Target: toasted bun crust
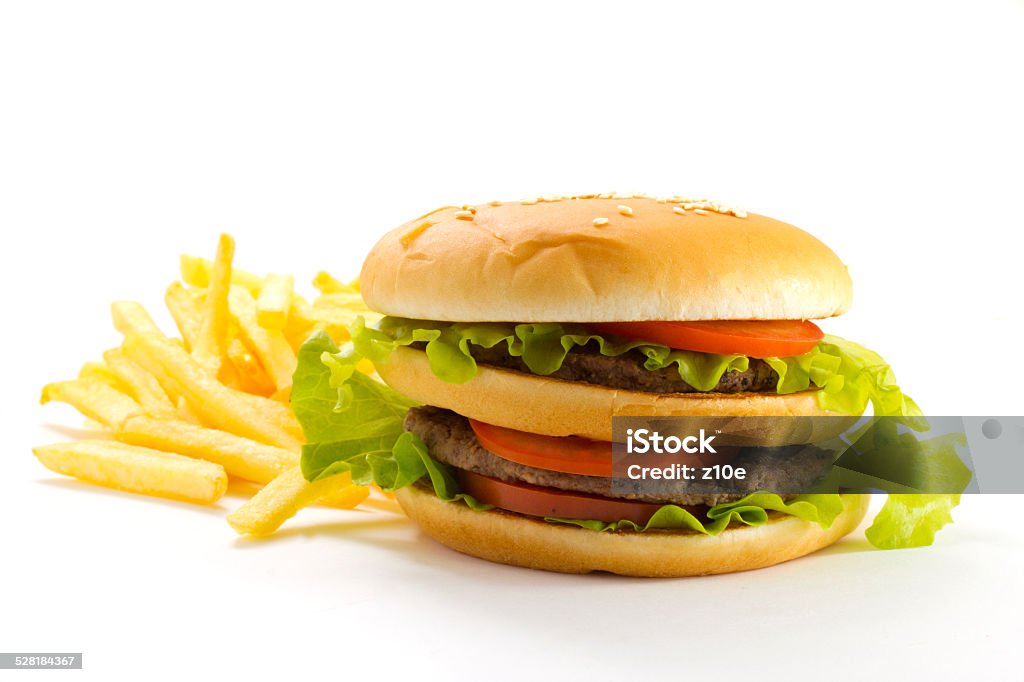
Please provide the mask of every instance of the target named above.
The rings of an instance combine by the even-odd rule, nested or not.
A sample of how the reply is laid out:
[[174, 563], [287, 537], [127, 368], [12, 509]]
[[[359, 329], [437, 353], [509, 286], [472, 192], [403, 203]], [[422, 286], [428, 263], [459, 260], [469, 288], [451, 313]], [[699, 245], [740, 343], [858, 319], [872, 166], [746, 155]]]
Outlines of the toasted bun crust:
[[690, 532], [609, 533], [550, 523], [510, 513], [473, 511], [463, 504], [442, 501], [430, 492], [411, 486], [397, 491], [396, 497], [408, 516], [436, 541], [460, 552], [499, 563], [565, 573], [583, 573], [602, 571], [637, 577], [677, 577], [729, 573], [765, 567], [804, 556], [834, 543], [857, 527], [866, 513], [869, 501], [868, 495], [842, 495], [845, 508], [829, 529], [793, 517], [773, 514], [767, 524], [755, 527], [738, 526], [713, 537]]
[[[450, 409], [464, 416], [499, 426], [551, 436], [577, 435], [600, 440], [612, 441], [612, 416], [685, 416], [702, 417], [819, 416], [834, 414], [820, 409], [814, 390], [784, 395], [755, 393], [727, 394], [664, 394], [614, 389], [585, 383], [560, 380], [481, 365], [477, 375], [465, 384], [446, 383], [432, 373], [425, 352], [402, 346], [393, 352], [386, 363], [377, 366], [378, 373], [392, 388], [418, 402]], [[788, 420], [779, 420], [781, 427], [788, 426]]]
[[828, 247], [799, 228], [764, 216], [740, 213], [712, 203], [687, 204], [642, 197], [586, 198], [440, 209], [387, 233], [369, 253], [361, 272], [362, 295], [370, 308], [389, 315], [447, 321], [586, 322], [657, 320], [779, 319], [818, 319], [845, 313], [852, 301], [852, 284], [846, 268]]

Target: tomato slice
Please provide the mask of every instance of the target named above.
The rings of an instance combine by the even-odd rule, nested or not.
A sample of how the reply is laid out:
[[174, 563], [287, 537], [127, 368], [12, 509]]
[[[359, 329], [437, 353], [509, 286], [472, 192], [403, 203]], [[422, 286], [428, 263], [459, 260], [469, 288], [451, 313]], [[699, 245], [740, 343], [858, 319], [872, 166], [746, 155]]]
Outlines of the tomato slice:
[[526, 466], [564, 473], [611, 477], [613, 472], [613, 454], [612, 443], [572, 436], [564, 437], [545, 436], [497, 426], [470, 419], [470, 425], [481, 445], [487, 450], [500, 457]]
[[471, 427], [481, 445], [490, 452], [504, 459], [535, 468], [564, 473], [604, 477], [621, 476], [630, 464], [641, 464], [645, 466], [664, 467], [679, 464], [699, 468], [731, 462], [740, 450], [734, 446], [716, 446], [716, 454], [687, 453], [683, 452], [673, 453], [634, 455], [627, 454], [623, 445], [618, 452], [614, 451], [612, 443], [573, 436], [563, 437], [548, 436], [515, 430], [469, 419]]
[[658, 504], [615, 499], [582, 493], [572, 492], [520, 483], [510, 483], [469, 471], [459, 469], [457, 473], [462, 490], [480, 501], [502, 509], [536, 517], [551, 516], [555, 517], [612, 522], [620, 520], [629, 520], [642, 525], [663, 505]]
[[594, 323], [587, 325], [599, 332], [665, 345], [671, 348], [719, 354], [739, 354], [757, 358], [794, 356], [808, 353], [825, 337], [820, 328], [812, 322], [805, 320], [722, 320], [718, 321], [655, 321]]

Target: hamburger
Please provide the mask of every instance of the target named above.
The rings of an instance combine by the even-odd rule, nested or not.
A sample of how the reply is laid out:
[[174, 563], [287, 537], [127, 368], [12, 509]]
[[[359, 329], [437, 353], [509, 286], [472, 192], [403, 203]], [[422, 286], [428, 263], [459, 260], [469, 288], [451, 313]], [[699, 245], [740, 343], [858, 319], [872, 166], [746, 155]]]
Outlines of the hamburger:
[[[813, 322], [845, 313], [852, 303], [852, 283], [846, 267], [826, 245], [796, 226], [706, 200], [602, 194], [446, 207], [417, 218], [384, 235], [366, 258], [359, 280], [368, 315], [353, 326], [351, 347], [339, 350], [325, 337], [311, 339], [302, 349], [292, 405], [308, 433], [302, 468], [310, 480], [343, 472], [393, 491], [406, 514], [435, 540], [462, 553], [505, 564], [570, 573], [604, 571], [633, 576], [685, 576], [743, 571], [794, 559], [834, 543], [860, 525], [868, 507], [867, 495], [781, 495], [768, 491], [809, 477], [827, 461], [813, 448], [774, 447], [732, 451], [733, 462], [752, 457], [761, 475], [729, 490], [684, 481], [644, 488], [612, 485], [613, 418], [626, 416], [703, 418], [861, 415], [870, 403], [876, 415], [912, 416], [919, 413], [877, 353], [825, 333]], [[354, 370], [369, 359], [387, 387]]]

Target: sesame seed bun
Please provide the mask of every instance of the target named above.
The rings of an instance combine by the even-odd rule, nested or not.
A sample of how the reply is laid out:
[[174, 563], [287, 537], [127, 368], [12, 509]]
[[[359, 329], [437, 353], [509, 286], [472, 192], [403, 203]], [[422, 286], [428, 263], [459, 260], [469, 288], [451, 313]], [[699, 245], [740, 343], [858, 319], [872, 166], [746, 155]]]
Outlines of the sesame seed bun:
[[809, 234], [787, 223], [707, 202], [603, 195], [439, 209], [387, 233], [368, 255], [361, 272], [362, 295], [371, 308], [388, 315], [445, 321], [590, 322], [662, 320], [782, 319], [819, 319], [844, 313], [851, 305], [852, 287], [846, 267], [828, 247]]
[[[464, 384], [449, 384], [432, 373], [425, 352], [404, 346], [395, 350], [386, 362], [377, 366], [378, 374], [395, 390], [421, 403], [447, 408], [467, 417], [499, 426], [551, 436], [577, 435], [605, 441], [612, 441], [612, 416], [682, 416], [705, 417], [821, 416], [833, 414], [820, 408], [814, 390], [782, 395], [771, 393], [692, 393], [682, 394], [629, 391], [580, 382], [567, 381], [480, 365], [476, 376]], [[764, 444], [793, 442], [780, 435], [767, 435]], [[794, 420], [778, 420], [779, 429], [791, 429]]]
[[794, 517], [773, 513], [766, 524], [754, 527], [740, 526], [729, 528], [717, 536], [707, 536], [693, 532], [609, 533], [556, 524], [504, 511], [473, 511], [463, 504], [442, 501], [431, 492], [413, 486], [396, 491], [396, 498], [408, 516], [436, 541], [462, 553], [503, 564], [567, 573], [602, 571], [637, 577], [677, 577], [729, 573], [765, 567], [803, 556], [835, 543], [858, 526], [867, 511], [869, 500], [868, 495], [842, 495], [845, 509], [828, 529]]

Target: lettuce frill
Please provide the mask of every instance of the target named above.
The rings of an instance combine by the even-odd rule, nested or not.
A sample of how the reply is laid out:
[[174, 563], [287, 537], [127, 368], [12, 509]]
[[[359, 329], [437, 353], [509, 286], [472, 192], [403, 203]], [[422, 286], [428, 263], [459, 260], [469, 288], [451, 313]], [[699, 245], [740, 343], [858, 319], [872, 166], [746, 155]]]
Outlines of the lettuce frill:
[[[596, 334], [577, 324], [547, 323], [518, 324], [504, 323], [447, 323], [384, 317], [377, 328], [369, 328], [359, 319], [351, 329], [355, 353], [378, 363], [384, 362], [396, 347], [425, 343], [425, 352], [432, 372], [443, 381], [459, 384], [471, 380], [479, 371], [471, 347], [493, 348], [500, 345], [513, 357], [520, 357], [532, 373], [545, 376], [558, 371], [568, 353], [575, 348], [589, 345], [605, 356], [618, 356], [634, 350], [645, 356], [644, 368], [652, 371], [674, 367], [682, 380], [699, 391], [713, 390], [727, 371], [747, 371], [751, 359], [742, 355], [723, 355], [674, 349], [646, 342]], [[911, 418], [922, 414], [916, 404], [900, 390], [890, 366], [876, 353], [860, 345], [835, 336], [827, 336], [812, 351], [801, 356], [762, 358], [778, 374], [777, 393], [786, 394], [817, 388], [817, 399], [823, 409], [845, 414], [862, 414], [870, 402], [876, 416], [897, 416]]]

